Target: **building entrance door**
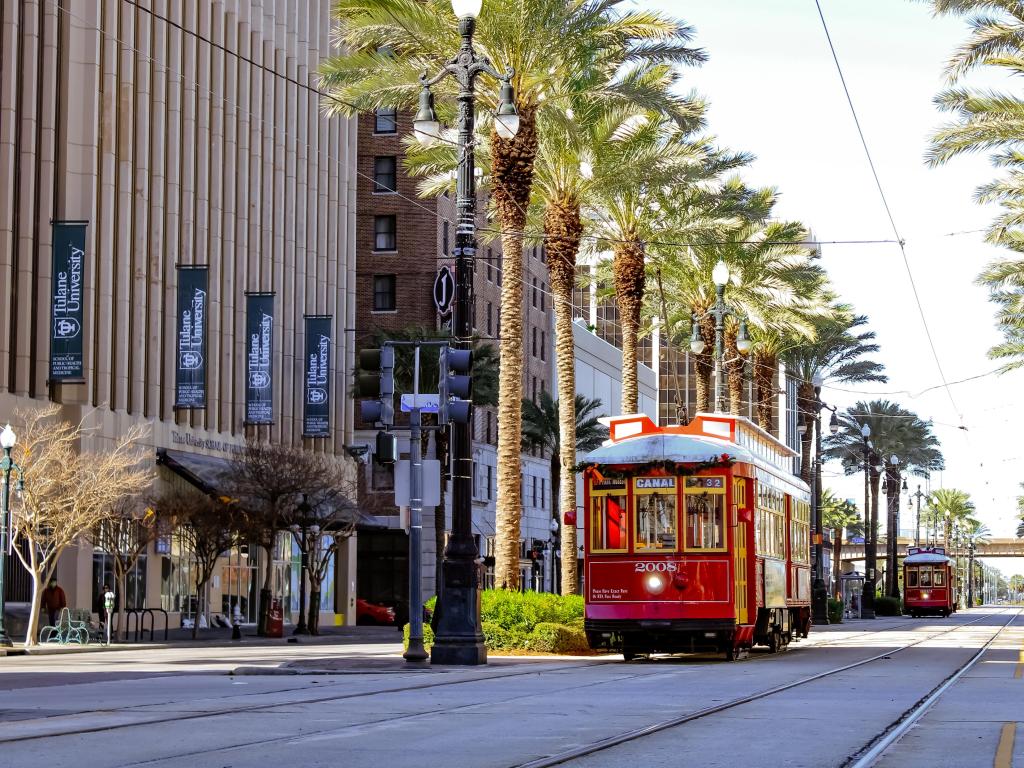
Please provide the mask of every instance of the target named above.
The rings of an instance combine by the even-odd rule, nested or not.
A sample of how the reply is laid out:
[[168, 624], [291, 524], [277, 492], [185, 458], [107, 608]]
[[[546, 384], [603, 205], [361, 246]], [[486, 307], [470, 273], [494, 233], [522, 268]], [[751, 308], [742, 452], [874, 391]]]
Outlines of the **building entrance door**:
[[254, 559], [250, 554], [252, 547], [237, 547], [228, 552], [227, 561], [222, 568], [221, 582], [222, 601], [221, 612], [233, 621], [237, 616], [242, 624], [254, 624], [257, 620], [258, 596], [257, 571]]

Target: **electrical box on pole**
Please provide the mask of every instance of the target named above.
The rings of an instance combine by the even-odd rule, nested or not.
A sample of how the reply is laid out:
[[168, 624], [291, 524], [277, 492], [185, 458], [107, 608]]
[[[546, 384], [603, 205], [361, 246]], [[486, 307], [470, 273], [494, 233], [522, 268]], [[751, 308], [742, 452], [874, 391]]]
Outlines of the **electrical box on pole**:
[[360, 412], [363, 420], [386, 428], [394, 424], [394, 349], [388, 345], [380, 349], [365, 349], [360, 351], [359, 358], [361, 372], [358, 377], [357, 388], [359, 396], [364, 399], [360, 402]]
[[439, 352], [438, 410], [438, 423], [443, 425], [453, 422], [457, 424], [466, 424], [470, 422], [472, 407], [472, 380], [471, 375], [473, 355], [472, 350], [453, 349], [444, 345]]

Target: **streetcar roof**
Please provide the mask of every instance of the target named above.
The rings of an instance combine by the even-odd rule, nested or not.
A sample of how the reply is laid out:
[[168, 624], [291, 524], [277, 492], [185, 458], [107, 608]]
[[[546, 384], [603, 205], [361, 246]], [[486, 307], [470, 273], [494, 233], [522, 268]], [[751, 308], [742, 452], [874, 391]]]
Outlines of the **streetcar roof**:
[[725, 455], [737, 462], [754, 463], [756, 459], [751, 452], [740, 446], [719, 438], [661, 432], [653, 434], [642, 434], [612, 442], [608, 441], [585, 457], [584, 461], [611, 465], [628, 464], [640, 464], [670, 459], [677, 462], [702, 462]]
[[931, 564], [947, 564], [953, 561], [948, 556], [941, 554], [926, 552], [922, 552], [909, 555], [904, 558], [904, 565]]

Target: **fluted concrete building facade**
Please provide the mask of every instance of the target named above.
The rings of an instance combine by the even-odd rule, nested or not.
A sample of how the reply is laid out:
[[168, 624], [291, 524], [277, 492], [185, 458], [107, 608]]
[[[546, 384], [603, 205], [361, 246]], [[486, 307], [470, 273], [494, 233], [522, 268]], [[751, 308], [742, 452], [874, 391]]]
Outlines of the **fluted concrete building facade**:
[[[332, 399], [329, 437], [304, 441], [310, 447], [343, 456], [352, 428], [351, 401], [346, 392], [353, 362], [350, 336], [355, 310], [355, 121], [324, 117], [314, 75], [329, 50], [330, 0], [6, 0], [0, 4], [0, 418], [40, 400], [60, 402], [68, 419], [87, 418], [99, 428], [85, 443], [95, 448], [139, 421], [151, 424], [151, 448], [224, 458], [251, 436], [300, 445], [303, 439], [304, 314], [332, 316]], [[79, 381], [49, 381], [53, 220], [87, 223], [83, 277], [83, 375]], [[177, 267], [208, 266], [206, 404], [204, 409], [175, 410]], [[246, 292], [274, 292], [272, 425], [245, 425]], [[72, 602], [87, 608], [91, 586], [81, 583], [84, 561], [61, 565], [65, 583], [74, 580]], [[160, 600], [160, 566], [153, 565], [145, 602]]]

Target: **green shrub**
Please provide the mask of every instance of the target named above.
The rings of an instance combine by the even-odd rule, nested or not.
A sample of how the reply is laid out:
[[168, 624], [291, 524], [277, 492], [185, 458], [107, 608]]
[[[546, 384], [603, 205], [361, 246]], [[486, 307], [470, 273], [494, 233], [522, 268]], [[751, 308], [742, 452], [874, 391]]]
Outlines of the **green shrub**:
[[527, 640], [527, 649], [533, 651], [551, 653], [577, 653], [589, 650], [589, 646], [584, 632], [580, 629], [565, 625], [547, 622], [541, 622], [534, 628]]
[[902, 608], [901, 601], [897, 598], [886, 596], [880, 596], [875, 598], [875, 613], [879, 616], [898, 616], [902, 614]]
[[842, 623], [844, 612], [844, 604], [842, 600], [834, 599], [828, 599], [828, 618], [830, 623], [835, 624]]
[[525, 648], [527, 636], [522, 632], [506, 629], [496, 622], [490, 621], [483, 621], [482, 626], [486, 647], [490, 650], [512, 650]]

